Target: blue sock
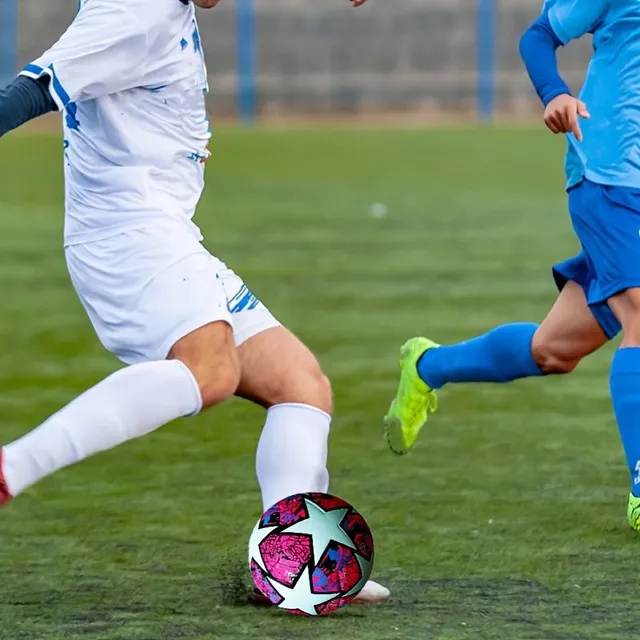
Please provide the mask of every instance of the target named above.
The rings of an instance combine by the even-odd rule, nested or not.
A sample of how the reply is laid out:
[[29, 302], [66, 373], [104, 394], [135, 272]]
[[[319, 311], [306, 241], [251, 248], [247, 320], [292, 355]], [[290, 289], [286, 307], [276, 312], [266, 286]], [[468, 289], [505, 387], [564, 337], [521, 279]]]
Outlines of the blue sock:
[[640, 347], [630, 347], [618, 350], [614, 357], [610, 374], [610, 388], [614, 411], [628, 466], [632, 479], [632, 494], [640, 498], [640, 473], [639, 469], [640, 455]]
[[531, 323], [514, 323], [498, 327], [483, 335], [455, 345], [441, 347], [428, 350], [418, 361], [417, 368], [420, 376], [431, 388], [438, 389], [448, 383], [479, 382], [496, 382], [503, 383], [522, 378], [544, 375], [532, 357], [531, 344], [538, 325]]

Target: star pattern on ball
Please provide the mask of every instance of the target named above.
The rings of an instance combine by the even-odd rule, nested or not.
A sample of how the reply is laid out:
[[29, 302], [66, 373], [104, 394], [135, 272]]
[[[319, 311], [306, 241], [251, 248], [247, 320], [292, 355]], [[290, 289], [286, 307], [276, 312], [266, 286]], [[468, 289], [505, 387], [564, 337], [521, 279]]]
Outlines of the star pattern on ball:
[[333, 541], [356, 550], [355, 545], [345, 530], [341, 527], [341, 523], [348, 512], [347, 508], [335, 509], [326, 511], [319, 505], [305, 498], [305, 502], [308, 517], [286, 528], [286, 534], [306, 534], [312, 536], [313, 561], [315, 565], [324, 553], [328, 545]]
[[317, 594], [313, 592], [311, 588], [310, 571], [307, 565], [296, 582], [291, 588], [276, 581], [269, 577], [267, 579], [273, 588], [283, 597], [283, 601], [278, 605], [281, 608], [294, 611], [300, 611], [313, 616], [317, 615], [316, 606], [327, 602], [336, 597], [336, 593], [329, 593]]

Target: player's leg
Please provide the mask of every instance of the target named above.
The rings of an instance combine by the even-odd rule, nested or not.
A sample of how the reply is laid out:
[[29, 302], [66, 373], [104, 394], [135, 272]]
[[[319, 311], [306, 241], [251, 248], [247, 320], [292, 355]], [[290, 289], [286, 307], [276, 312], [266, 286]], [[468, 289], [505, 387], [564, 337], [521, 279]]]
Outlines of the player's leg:
[[[455, 345], [429, 349], [417, 362], [418, 373], [430, 388], [439, 389], [450, 383], [487, 382], [509, 382], [524, 378], [546, 375], [571, 373], [582, 359], [604, 345], [610, 339], [609, 320], [604, 321], [604, 310], [589, 307], [584, 290], [584, 286], [569, 279], [563, 286], [557, 299], [548, 315], [540, 325], [533, 323], [513, 323], [500, 326], [479, 337]], [[617, 332], [617, 326], [613, 331], [614, 336]]]
[[569, 201], [573, 226], [593, 266], [596, 278], [589, 291], [589, 303], [602, 305], [606, 301], [622, 326], [623, 341], [612, 362], [610, 373], [610, 387], [613, 407], [631, 479], [631, 492], [628, 511], [629, 523], [635, 530], [640, 530], [640, 269], [640, 245], [638, 241], [638, 230], [640, 215], [640, 194], [637, 190], [599, 185], [586, 180], [571, 191]]
[[[237, 395], [266, 408], [266, 418], [256, 454], [256, 469], [265, 510], [281, 499], [297, 493], [310, 491], [327, 492], [329, 487], [329, 476], [327, 468], [327, 453], [333, 403], [331, 386], [315, 356], [293, 333], [279, 324], [262, 304], [255, 302], [242, 305], [240, 310], [232, 315], [241, 367], [241, 375]], [[370, 580], [355, 600], [361, 603], [382, 603], [390, 596], [388, 589]], [[231, 309], [235, 308], [233, 300], [244, 299], [251, 300], [252, 296], [233, 272], [227, 271], [222, 278], [232, 300]], [[237, 291], [245, 292], [238, 296]]]
[[610, 373], [610, 391], [617, 424], [624, 450], [628, 469], [631, 477], [631, 493], [628, 505], [628, 519], [631, 527], [640, 531], [640, 362], [640, 288], [631, 288], [610, 299], [609, 304], [623, 326], [623, 338], [620, 348], [613, 357]]
[[[257, 450], [256, 469], [263, 497], [263, 508], [267, 509], [284, 497], [307, 491], [328, 492], [329, 476], [327, 468], [327, 450], [332, 408], [332, 393], [330, 383], [312, 352], [286, 328], [281, 326], [269, 329], [254, 336], [238, 347], [242, 372], [237, 394], [262, 406], [267, 410], [266, 419]], [[354, 602], [375, 604], [384, 602], [391, 596], [388, 588], [369, 580]]]
[[555, 266], [554, 273], [561, 291], [555, 304], [541, 325], [530, 323], [515, 323], [500, 326], [481, 336], [450, 346], [440, 346], [424, 338], [413, 339], [403, 347], [400, 384], [397, 395], [385, 420], [388, 442], [395, 453], [404, 453], [412, 447], [430, 412], [437, 408], [436, 391], [449, 383], [482, 382], [504, 383], [523, 378], [571, 372], [583, 358], [599, 348], [619, 331], [619, 325], [606, 305], [588, 306], [584, 290], [590, 286], [592, 276], [585, 254]]
[[0, 485], [0, 501], [7, 501], [46, 476], [98, 453], [111, 449], [129, 440], [143, 436], [178, 418], [194, 414], [233, 395], [238, 382], [239, 372], [231, 328], [226, 322], [216, 322], [197, 330], [176, 343], [171, 360], [137, 364], [118, 371], [87, 391], [52, 416], [36, 429], [4, 447], [0, 454], [2, 465], [2, 481]]
[[129, 440], [142, 436], [179, 417], [194, 414], [233, 395], [239, 382], [239, 366], [224, 289], [216, 277], [215, 265], [208, 254], [196, 244], [196, 253], [174, 263], [171, 257], [179, 245], [172, 234], [147, 235], [135, 233], [86, 246], [74, 247], [68, 257], [70, 270], [78, 291], [104, 344], [132, 366], [118, 371], [83, 394], [51, 417], [40, 427], [2, 449], [0, 501], [6, 501], [50, 473]]

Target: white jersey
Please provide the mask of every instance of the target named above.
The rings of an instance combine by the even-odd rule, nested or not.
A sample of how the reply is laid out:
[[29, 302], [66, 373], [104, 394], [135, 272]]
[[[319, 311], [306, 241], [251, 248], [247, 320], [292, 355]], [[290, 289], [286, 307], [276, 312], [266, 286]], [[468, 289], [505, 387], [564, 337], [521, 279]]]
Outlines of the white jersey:
[[179, 0], [83, 0], [76, 19], [56, 44], [38, 59], [25, 67], [21, 74], [33, 78], [49, 75], [51, 95], [64, 115], [65, 193], [65, 244], [70, 245], [102, 239], [129, 229], [168, 219], [181, 220], [199, 233], [191, 221], [204, 186], [204, 164], [209, 154], [207, 149], [210, 131], [205, 105], [207, 78], [202, 47], [193, 5]]

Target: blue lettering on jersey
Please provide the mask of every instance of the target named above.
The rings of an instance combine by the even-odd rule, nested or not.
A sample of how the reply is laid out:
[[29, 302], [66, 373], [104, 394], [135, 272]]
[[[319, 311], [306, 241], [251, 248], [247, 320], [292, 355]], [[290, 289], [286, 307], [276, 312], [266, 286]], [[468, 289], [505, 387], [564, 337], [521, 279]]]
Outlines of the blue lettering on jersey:
[[206, 153], [198, 152], [194, 152], [188, 155], [188, 159], [196, 163], [201, 164], [205, 164], [209, 158], [209, 154], [205, 152]]
[[196, 27], [193, 32], [192, 36], [193, 40], [193, 44], [194, 50], [197, 53], [201, 53], [202, 50], [201, 43], [200, 35], [197, 27]]
[[188, 47], [188, 42], [185, 38], [181, 38], [183, 39], [180, 41], [181, 50], [185, 51], [184, 50]]

